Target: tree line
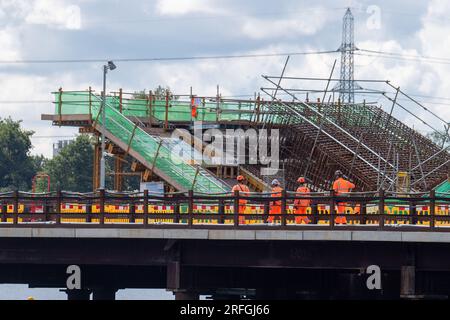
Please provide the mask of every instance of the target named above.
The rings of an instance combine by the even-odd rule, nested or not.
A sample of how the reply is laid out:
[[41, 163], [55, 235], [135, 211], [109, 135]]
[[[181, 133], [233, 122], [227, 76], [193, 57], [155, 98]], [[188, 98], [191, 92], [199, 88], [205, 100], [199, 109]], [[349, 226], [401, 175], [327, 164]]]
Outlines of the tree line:
[[[79, 135], [69, 144], [61, 149], [57, 155], [50, 159], [46, 158], [42, 155], [31, 155], [32, 148], [31, 137], [35, 132], [23, 129], [21, 125], [22, 121], [15, 121], [10, 118], [0, 119], [0, 192], [4, 192], [16, 190], [25, 191], [32, 191], [32, 181], [36, 174], [41, 173], [50, 175], [50, 188], [53, 192], [57, 187], [67, 191], [82, 192], [92, 192], [92, 182], [94, 147], [93, 138], [88, 135]], [[139, 177], [124, 177], [124, 190], [139, 190]], [[39, 179], [36, 184], [36, 192], [45, 192], [47, 188], [46, 181]], [[110, 174], [113, 170], [114, 157], [106, 157], [106, 172]], [[113, 189], [113, 175], [107, 174], [105, 181], [107, 189]]]

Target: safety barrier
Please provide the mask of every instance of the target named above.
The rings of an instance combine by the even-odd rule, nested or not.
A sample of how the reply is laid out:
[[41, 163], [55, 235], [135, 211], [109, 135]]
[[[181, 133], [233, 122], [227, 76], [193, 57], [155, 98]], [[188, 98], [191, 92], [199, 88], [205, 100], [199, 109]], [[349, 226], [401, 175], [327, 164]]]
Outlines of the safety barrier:
[[[35, 194], [16, 191], [0, 194], [0, 222], [10, 224], [51, 222], [57, 224], [71, 223], [124, 224], [141, 224], [148, 225], [169, 223], [192, 225], [215, 224], [236, 226], [265, 225], [293, 226], [306, 224], [333, 227], [338, 224], [353, 225], [364, 225], [380, 227], [395, 225], [416, 225], [433, 228], [450, 226], [450, 216], [449, 212], [450, 198], [445, 194], [437, 194], [433, 190], [429, 193], [401, 194], [378, 192], [355, 193], [337, 196], [333, 192], [323, 193], [311, 193], [307, 195], [283, 191], [281, 196], [274, 197], [271, 193], [225, 194], [206, 194], [190, 191], [185, 193], [151, 194], [147, 191], [140, 193], [117, 193], [101, 190], [97, 192], [84, 194], [58, 191], [44, 194]], [[295, 200], [309, 200], [309, 205], [301, 210], [295, 204]], [[272, 209], [278, 205], [280, 214]], [[239, 201], [247, 200], [245, 206]]]

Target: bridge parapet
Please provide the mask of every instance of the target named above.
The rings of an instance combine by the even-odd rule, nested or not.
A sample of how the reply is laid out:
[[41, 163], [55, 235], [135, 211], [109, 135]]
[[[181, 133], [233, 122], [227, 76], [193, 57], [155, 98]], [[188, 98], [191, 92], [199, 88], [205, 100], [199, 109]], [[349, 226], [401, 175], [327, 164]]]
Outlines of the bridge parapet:
[[308, 227], [314, 225], [330, 229], [344, 225], [348, 227], [367, 226], [381, 229], [399, 225], [422, 226], [432, 229], [450, 226], [450, 216], [449, 211], [450, 199], [447, 195], [432, 191], [428, 193], [400, 194], [389, 192], [365, 192], [337, 195], [332, 192], [311, 193], [307, 195], [284, 191], [280, 197], [270, 193], [227, 193], [215, 194], [195, 193], [191, 191], [160, 194], [154, 194], [147, 192], [121, 193], [99, 190], [92, 193], [79, 193], [59, 191], [47, 193], [8, 192], [0, 194], [0, 208], [1, 226], [6, 227], [11, 226], [46, 223], [50, 225], [75, 224], [96, 224], [103, 226], [111, 224], [146, 227], [164, 224], [192, 226], [216, 225], [232, 228], [255, 228], [267, 226], [274, 228]]

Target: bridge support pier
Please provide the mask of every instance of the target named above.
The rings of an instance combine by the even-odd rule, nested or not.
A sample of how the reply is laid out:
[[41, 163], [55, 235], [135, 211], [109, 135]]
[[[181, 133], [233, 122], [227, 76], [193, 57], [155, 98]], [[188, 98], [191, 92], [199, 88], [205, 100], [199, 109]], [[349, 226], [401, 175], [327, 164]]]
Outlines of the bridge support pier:
[[175, 295], [175, 300], [199, 300], [199, 294], [195, 292], [191, 291], [183, 290], [179, 290], [181, 291], [173, 291], [174, 297]]
[[70, 290], [66, 289], [64, 290], [60, 290], [66, 292], [67, 296], [67, 300], [90, 300], [90, 297], [91, 291], [87, 289], [76, 289]]
[[415, 266], [402, 266], [401, 268], [400, 281], [400, 298], [407, 299], [411, 299], [415, 298], [416, 294], [415, 281]]
[[96, 289], [93, 289], [93, 300], [115, 300], [117, 290], [113, 288], [100, 288]]

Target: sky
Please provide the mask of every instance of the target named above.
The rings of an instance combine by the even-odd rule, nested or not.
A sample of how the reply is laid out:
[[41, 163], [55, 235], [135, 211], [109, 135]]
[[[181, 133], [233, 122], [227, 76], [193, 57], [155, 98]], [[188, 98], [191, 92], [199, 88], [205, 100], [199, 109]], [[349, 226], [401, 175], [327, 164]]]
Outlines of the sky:
[[[396, 1], [338, 1], [282, 0], [278, 1], [256, 0], [177, 0], [129, 1], [107, 0], [0, 0], [0, 116], [23, 120], [23, 127], [34, 132], [32, 153], [51, 157], [53, 142], [77, 134], [77, 128], [52, 127], [50, 122], [40, 121], [40, 114], [54, 112], [52, 92], [61, 87], [65, 90], [85, 90], [90, 86], [97, 91], [101, 91], [102, 75], [102, 62], [49, 64], [6, 63], [19, 60], [89, 59], [156, 58], [320, 51], [338, 50], [341, 40], [342, 18], [347, 7], [351, 7], [355, 20], [355, 43], [358, 48], [400, 54], [404, 56], [450, 57], [450, 2], [443, 0], [417, 1], [402, 0]], [[129, 92], [152, 89], [160, 85], [169, 86], [175, 94], [188, 94], [191, 86], [195, 95], [215, 95], [217, 84], [223, 96], [252, 95], [268, 84], [260, 75], [280, 75], [286, 56], [238, 59], [143, 62], [116, 62], [117, 69], [109, 73], [107, 83], [108, 91], [117, 91], [120, 87]], [[355, 54], [355, 79], [371, 79], [390, 80], [392, 84], [407, 93], [412, 94], [428, 108], [447, 122], [450, 117], [450, 61], [437, 60], [385, 58], [376, 55], [368, 56], [366, 51]], [[337, 58], [337, 66], [333, 77], [339, 77], [340, 53], [291, 56], [286, 72], [287, 76], [310, 77], [328, 77], [333, 63]], [[411, 111], [437, 128], [443, 124], [416, 106], [411, 106]], [[396, 116], [419, 130], [426, 130], [420, 122], [410, 114], [404, 112]], [[391, 108], [388, 101], [377, 96], [366, 96], [367, 100]], [[297, 87], [311, 86], [311, 83], [293, 83]], [[325, 83], [315, 84], [323, 88]], [[406, 105], [407, 100], [399, 100]]]

